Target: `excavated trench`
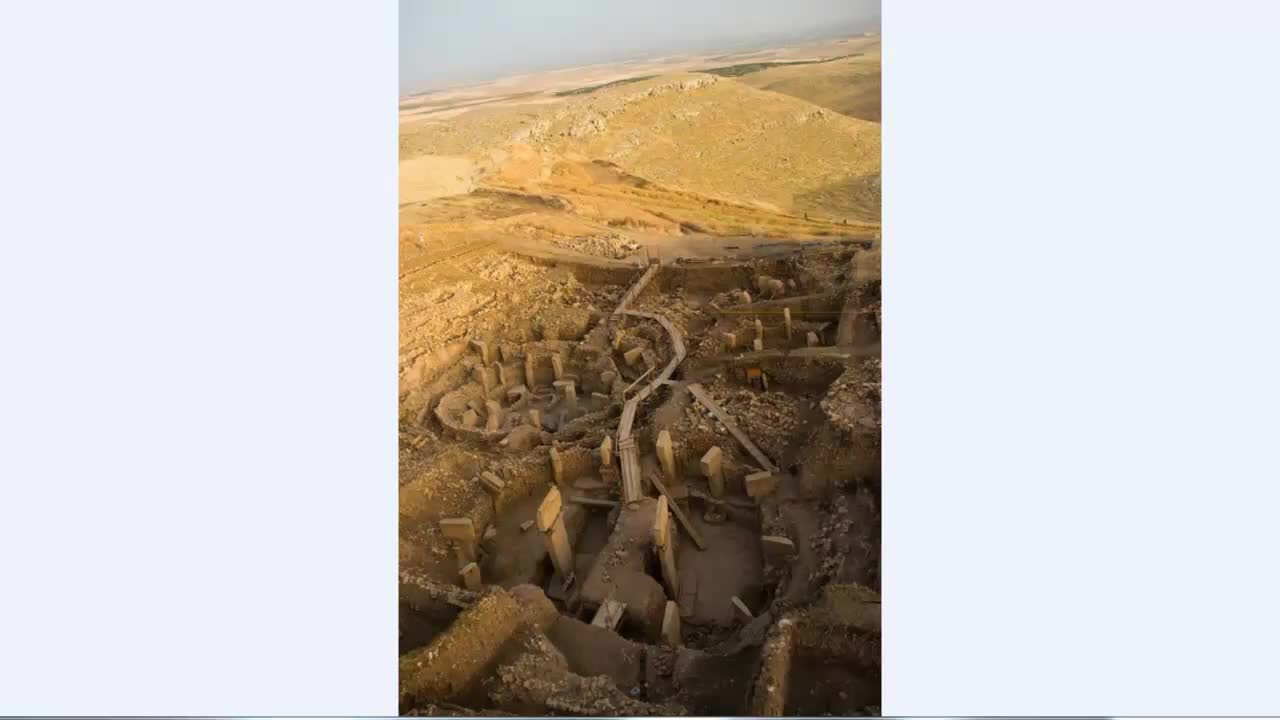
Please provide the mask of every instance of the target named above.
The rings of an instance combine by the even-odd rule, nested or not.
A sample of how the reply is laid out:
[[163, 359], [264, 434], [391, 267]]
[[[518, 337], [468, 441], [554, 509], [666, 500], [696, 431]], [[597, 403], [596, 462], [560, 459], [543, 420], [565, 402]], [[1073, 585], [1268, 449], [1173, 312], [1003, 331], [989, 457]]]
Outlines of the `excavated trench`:
[[[878, 278], [871, 286], [860, 251], [841, 248], [825, 256], [809, 252], [753, 262], [708, 262], [639, 268], [614, 312], [595, 318], [576, 338], [474, 338], [430, 412], [442, 438], [476, 459], [456, 467], [470, 478], [453, 506], [427, 502], [409, 519], [402, 490], [402, 525], [421, 525], [422, 563], [402, 570], [401, 713], [652, 714], [875, 714], [879, 704], [879, 384]], [[612, 265], [600, 275], [614, 281], [619, 270]], [[833, 273], [814, 272], [825, 264], [844, 269]]]

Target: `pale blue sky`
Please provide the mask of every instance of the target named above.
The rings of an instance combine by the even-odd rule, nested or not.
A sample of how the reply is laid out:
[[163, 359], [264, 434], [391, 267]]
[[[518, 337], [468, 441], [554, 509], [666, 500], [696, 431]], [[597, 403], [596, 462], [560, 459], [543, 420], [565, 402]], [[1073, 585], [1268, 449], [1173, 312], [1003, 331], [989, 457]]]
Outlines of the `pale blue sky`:
[[569, 0], [400, 0], [400, 90], [404, 94], [440, 87], [481, 81], [532, 70], [621, 59], [644, 55], [712, 49], [742, 43], [764, 43], [804, 35], [833, 35], [862, 29], [869, 22], [878, 23], [880, 0]]

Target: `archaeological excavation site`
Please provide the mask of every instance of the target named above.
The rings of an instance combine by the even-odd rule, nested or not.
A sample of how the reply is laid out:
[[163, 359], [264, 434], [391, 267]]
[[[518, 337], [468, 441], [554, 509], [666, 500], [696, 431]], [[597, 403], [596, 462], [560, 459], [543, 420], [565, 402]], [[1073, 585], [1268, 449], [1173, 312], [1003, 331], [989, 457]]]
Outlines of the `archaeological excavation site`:
[[880, 715], [880, 57], [878, 36], [859, 36], [791, 47], [568, 69], [403, 98], [400, 131], [400, 710], [405, 715], [692, 716]]
[[880, 485], [879, 246], [875, 238], [769, 243], [720, 238], [695, 258], [643, 249], [626, 258], [483, 245], [424, 259], [404, 282], [425, 282], [450, 272], [486, 285], [469, 294], [447, 291], [404, 309], [405, 323], [455, 338], [442, 344], [420, 335], [402, 376], [401, 465], [401, 712], [405, 714], [654, 715], [875, 715], [880, 706]]

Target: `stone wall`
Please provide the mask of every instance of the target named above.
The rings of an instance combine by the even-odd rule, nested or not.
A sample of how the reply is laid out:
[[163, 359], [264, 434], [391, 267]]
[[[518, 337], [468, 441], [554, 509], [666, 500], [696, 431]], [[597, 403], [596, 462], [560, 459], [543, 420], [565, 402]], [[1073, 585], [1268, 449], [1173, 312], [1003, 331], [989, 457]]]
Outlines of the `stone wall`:
[[760, 671], [757, 677], [753, 688], [750, 714], [763, 717], [774, 717], [784, 715], [790, 673], [795, 641], [795, 621], [790, 617], [785, 617], [771, 629], [762, 650]]
[[490, 588], [479, 597], [475, 603], [461, 613], [451, 626], [433, 640], [428, 646], [402, 656], [400, 662], [400, 698], [402, 710], [418, 703], [445, 702], [462, 694], [475, 682], [479, 680], [482, 673], [497, 657], [503, 646], [524, 620], [520, 606], [510, 594], [498, 588]]

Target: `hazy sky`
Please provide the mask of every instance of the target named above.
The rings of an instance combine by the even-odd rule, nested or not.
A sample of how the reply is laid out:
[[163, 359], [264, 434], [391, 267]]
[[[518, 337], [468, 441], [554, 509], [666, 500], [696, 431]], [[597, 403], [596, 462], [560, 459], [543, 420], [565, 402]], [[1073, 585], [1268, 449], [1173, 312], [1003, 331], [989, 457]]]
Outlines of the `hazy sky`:
[[400, 0], [400, 87], [402, 93], [485, 80], [526, 71], [628, 58], [636, 55], [699, 50], [752, 41], [764, 41], [789, 33], [838, 32], [879, 17], [880, 0]]

